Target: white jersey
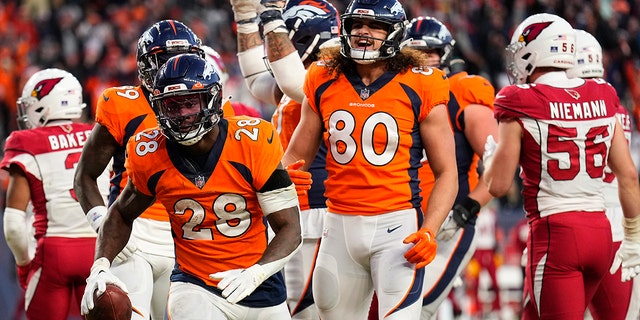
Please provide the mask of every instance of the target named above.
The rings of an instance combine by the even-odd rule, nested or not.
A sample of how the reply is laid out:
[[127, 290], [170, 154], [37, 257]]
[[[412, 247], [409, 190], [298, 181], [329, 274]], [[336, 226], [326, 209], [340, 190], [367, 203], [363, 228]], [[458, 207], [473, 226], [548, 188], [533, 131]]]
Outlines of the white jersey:
[[605, 211], [605, 202], [602, 190], [604, 186], [604, 173], [616, 122], [616, 114], [619, 100], [613, 87], [602, 79], [567, 79], [565, 72], [551, 72], [541, 77], [533, 84], [507, 86], [496, 95], [495, 112], [498, 121], [516, 120], [522, 127], [523, 133], [520, 160], [522, 167], [524, 206], [530, 219], [570, 211]]
[[[31, 191], [31, 201], [33, 205], [35, 237], [52, 236], [75, 238], [84, 237], [96, 237], [96, 234], [87, 221], [73, 189], [73, 184], [76, 165], [79, 160], [82, 148], [92, 129], [92, 125], [81, 123], [42, 127], [28, 130], [13, 131], [6, 142], [4, 157], [0, 165], [4, 169], [8, 169], [10, 165], [15, 164], [22, 168], [28, 179]], [[106, 197], [108, 193], [109, 183], [108, 171], [104, 171], [98, 182], [101, 192]]]

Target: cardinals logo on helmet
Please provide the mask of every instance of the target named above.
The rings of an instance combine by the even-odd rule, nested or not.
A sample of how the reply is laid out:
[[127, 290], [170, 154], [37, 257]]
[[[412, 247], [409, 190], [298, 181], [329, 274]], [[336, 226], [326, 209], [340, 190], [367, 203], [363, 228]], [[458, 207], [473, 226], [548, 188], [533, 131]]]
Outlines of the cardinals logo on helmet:
[[63, 78], [52, 78], [50, 79], [45, 79], [37, 83], [34, 87], [33, 91], [32, 91], [30, 96], [35, 97], [39, 100], [48, 95], [52, 90], [62, 79]]
[[548, 22], [535, 23], [530, 25], [525, 28], [520, 36], [518, 41], [523, 43], [524, 41], [525, 45], [536, 39], [544, 29], [554, 22], [550, 21]]

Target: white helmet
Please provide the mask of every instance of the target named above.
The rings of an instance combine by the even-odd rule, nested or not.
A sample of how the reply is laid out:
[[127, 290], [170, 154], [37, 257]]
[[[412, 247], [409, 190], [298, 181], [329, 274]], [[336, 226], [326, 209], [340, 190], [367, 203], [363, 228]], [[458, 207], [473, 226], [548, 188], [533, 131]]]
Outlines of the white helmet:
[[516, 29], [507, 48], [507, 69], [512, 81], [518, 84], [525, 84], [528, 76], [538, 67], [553, 67], [565, 69], [573, 67], [575, 52], [575, 34], [571, 25], [561, 17], [552, 14], [543, 13], [533, 15], [524, 20]]
[[23, 89], [21, 97], [17, 100], [18, 122], [19, 129], [27, 129], [45, 126], [49, 121], [62, 119], [67, 120], [80, 118], [82, 115], [82, 109], [87, 105], [82, 102], [82, 88], [78, 80], [70, 73], [66, 71], [54, 68], [39, 71], [32, 75], [26, 83]]
[[213, 65], [215, 70], [220, 77], [220, 83], [224, 89], [225, 84], [229, 77], [226, 67], [219, 53], [215, 50], [209, 46], [203, 45], [200, 47], [204, 52], [204, 57], [207, 61]]
[[604, 76], [603, 57], [602, 49], [599, 43], [593, 35], [583, 30], [575, 29], [576, 41], [575, 66], [567, 70], [568, 77], [573, 78], [601, 78]]

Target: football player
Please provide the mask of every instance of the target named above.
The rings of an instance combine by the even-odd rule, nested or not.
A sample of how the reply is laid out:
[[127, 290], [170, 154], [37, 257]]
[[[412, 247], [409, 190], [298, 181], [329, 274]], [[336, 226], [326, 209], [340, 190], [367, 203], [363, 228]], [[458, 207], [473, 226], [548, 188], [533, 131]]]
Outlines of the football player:
[[[511, 186], [516, 169], [520, 167], [522, 172], [524, 205], [530, 230], [527, 246], [527, 263], [524, 282], [523, 319], [582, 319], [586, 309], [607, 272], [616, 272], [621, 266], [621, 280], [628, 281], [640, 272], [640, 189], [637, 174], [622, 127], [616, 118], [619, 101], [614, 88], [602, 79], [568, 78], [566, 71], [574, 66], [576, 46], [574, 29], [567, 21], [556, 15], [543, 13], [530, 16], [517, 26], [507, 47], [508, 61], [507, 69], [514, 84], [501, 89], [494, 100], [495, 115], [499, 122], [499, 144], [488, 138], [483, 159], [485, 167], [484, 178], [493, 196], [503, 196]], [[606, 205], [602, 192], [608, 183], [604, 182], [607, 165], [618, 179], [619, 196], [623, 212], [624, 237], [617, 252], [613, 249], [611, 227], [605, 213]]]
[[[17, 264], [17, 274], [21, 287], [26, 290], [25, 307], [27, 319], [52, 319], [63, 320], [68, 318], [71, 305], [80, 306], [80, 298], [84, 290], [95, 250], [96, 234], [84, 217], [84, 213], [73, 190], [73, 175], [83, 147], [91, 133], [92, 125], [79, 122], [85, 105], [82, 100], [82, 88], [78, 80], [67, 71], [53, 68], [38, 71], [32, 75], [26, 83], [17, 104], [19, 130], [12, 132], [5, 144], [3, 157], [0, 167], [9, 172], [10, 176], [6, 197], [6, 207], [4, 211], [4, 236]], [[104, 201], [108, 195], [109, 181], [109, 171], [104, 169], [96, 174], [96, 196]], [[30, 255], [28, 245], [33, 232], [27, 224], [27, 208], [31, 204], [34, 217], [32, 226], [36, 241], [35, 256]]]
[[[102, 199], [98, 197], [95, 178], [113, 160], [112, 168], [111, 191], [107, 205], [112, 204], [126, 185], [128, 178], [124, 167], [126, 142], [133, 136], [144, 129], [157, 126], [156, 117], [150, 105], [149, 98], [155, 76], [159, 67], [174, 55], [190, 52], [202, 55], [200, 39], [184, 24], [175, 20], [162, 20], [149, 27], [139, 38], [136, 55], [140, 85], [107, 88], [98, 100], [96, 115], [96, 124], [91, 135], [84, 148], [75, 177], [75, 190], [91, 224], [95, 230], [99, 229], [107, 212], [107, 207]], [[169, 278], [174, 266], [174, 247], [168, 216], [162, 203], [156, 203], [147, 209], [135, 223], [130, 241], [114, 261], [113, 272], [124, 282], [133, 306], [133, 319], [145, 319], [160, 320], [164, 319], [169, 283]]]
[[[380, 319], [419, 319], [422, 302], [423, 267], [433, 260], [437, 248], [435, 234], [452, 206], [457, 190], [457, 175], [453, 135], [448, 124], [446, 105], [449, 99], [449, 86], [446, 76], [442, 71], [425, 66], [424, 56], [412, 49], [400, 49], [405, 30], [406, 16], [401, 3], [395, 0], [368, 1], [352, 0], [341, 17], [340, 45], [320, 52], [321, 59], [311, 64], [306, 74], [300, 122], [294, 132], [283, 159], [285, 166], [304, 159], [306, 170], [321, 144], [327, 146], [326, 167], [329, 175], [326, 181], [327, 211], [323, 233], [313, 277], [313, 295], [322, 319], [366, 319], [374, 289], [378, 297]], [[437, 178], [427, 210], [423, 215], [419, 190], [418, 171], [422, 149], [426, 150]]]
[[[278, 132], [284, 148], [288, 146], [292, 134], [300, 119], [301, 102], [304, 96], [302, 85], [307, 67], [316, 61], [321, 46], [338, 36], [338, 12], [329, 2], [322, 0], [306, 1], [290, 0], [283, 9], [284, 2], [266, 3], [260, 15], [265, 35], [264, 45], [259, 32], [238, 34], [239, 62], [248, 87], [253, 89], [252, 94], [261, 101], [272, 102], [279, 101], [271, 120]], [[321, 237], [324, 217], [326, 210], [326, 199], [324, 195], [324, 181], [327, 175], [325, 167], [326, 147], [322, 145], [308, 170], [311, 174], [312, 182], [309, 190], [303, 190], [299, 197], [303, 229], [303, 247], [285, 266], [285, 279], [287, 283], [288, 303], [293, 319], [319, 319], [312, 295], [312, 274]], [[265, 44], [266, 48], [268, 64], [262, 63]], [[274, 90], [262, 91], [255, 89], [269, 85]], [[305, 182], [297, 181], [296, 187], [304, 188]], [[233, 1], [234, 9], [239, 7], [239, 1]], [[243, 44], [254, 44], [252, 48], [245, 48]], [[261, 11], [257, 7], [254, 12]]]
[[[134, 220], [156, 200], [166, 208], [174, 237], [176, 265], [172, 274], [167, 313], [168, 319], [289, 319], [284, 282], [280, 270], [301, 244], [298, 202], [295, 188], [280, 161], [283, 151], [275, 130], [270, 123], [260, 119], [243, 116], [222, 118], [222, 89], [219, 77], [212, 65], [198, 54], [184, 54], [170, 58], [157, 74], [151, 99], [159, 126], [139, 132], [127, 142], [127, 159], [125, 165], [130, 178], [122, 193], [112, 205], [99, 233], [96, 257], [83, 299], [83, 305], [92, 306], [92, 291], [109, 283], [119, 285], [120, 281], [109, 271], [109, 264], [129, 239]], [[267, 234], [267, 220], [276, 235], [269, 241]]]

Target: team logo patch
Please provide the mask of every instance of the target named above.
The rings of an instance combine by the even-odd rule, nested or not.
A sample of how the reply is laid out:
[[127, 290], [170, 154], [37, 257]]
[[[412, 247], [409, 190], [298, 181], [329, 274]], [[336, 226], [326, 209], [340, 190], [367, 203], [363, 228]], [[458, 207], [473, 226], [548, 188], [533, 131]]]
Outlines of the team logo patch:
[[36, 98], [39, 100], [48, 95], [52, 90], [62, 79], [63, 78], [52, 78], [50, 79], [46, 79], [42, 80], [35, 85], [34, 88], [31, 93], [31, 96]]
[[580, 94], [576, 91], [571, 89], [565, 89], [565, 93], [566, 92], [572, 97], [577, 100], [580, 98]]
[[524, 41], [525, 45], [536, 39], [544, 29], [546, 29], [550, 24], [551, 26], [552, 21], [547, 22], [535, 23], [530, 25], [525, 28], [520, 36], [518, 41], [523, 43]]

